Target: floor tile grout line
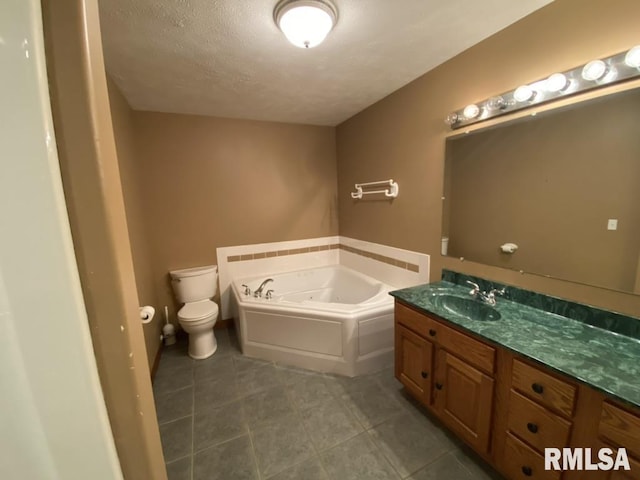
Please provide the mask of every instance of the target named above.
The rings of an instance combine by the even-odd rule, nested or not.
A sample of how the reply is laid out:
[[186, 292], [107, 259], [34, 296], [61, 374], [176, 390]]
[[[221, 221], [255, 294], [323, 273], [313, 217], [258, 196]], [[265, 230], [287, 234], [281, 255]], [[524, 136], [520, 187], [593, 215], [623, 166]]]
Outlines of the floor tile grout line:
[[[320, 462], [318, 451], [310, 436], [307, 428], [304, 423], [301, 410], [291, 396], [290, 388], [293, 384], [287, 384], [282, 378], [281, 372], [278, 372], [278, 385], [273, 386], [261, 391], [263, 392], [272, 389], [282, 389], [288, 404], [302, 427], [315, 454], [299, 462], [288, 466], [280, 472], [276, 472], [270, 475], [268, 478], [274, 477], [287, 470], [303, 463], [316, 456]], [[249, 427], [252, 436], [257, 431], [273, 427], [262, 427], [255, 429]], [[278, 368], [278, 364], [275, 364], [276, 370], [283, 370]], [[262, 475], [258, 467], [259, 474]], [[260, 365], [255, 367], [260, 368]]]
[[174, 418], [170, 420], [167, 420], [162, 422], [158, 422], [158, 426], [164, 426], [171, 423], [176, 422], [180, 420], [184, 420], [184, 419], [193, 415], [194, 414], [186, 414], [188, 415], [183, 415], [179, 417]]
[[[365, 432], [374, 445], [375, 450], [378, 452], [379, 456], [385, 460], [385, 461], [392, 469], [396, 474], [398, 479], [403, 479], [404, 477], [402, 475], [388, 458], [384, 451], [380, 447], [373, 436], [370, 432], [376, 428], [372, 426]], [[377, 425], [381, 425], [383, 422]]]
[[[426, 463], [422, 466], [405, 477], [400, 476], [401, 480], [405, 480], [409, 478], [419, 472], [427, 469], [434, 464], [439, 460], [452, 452], [450, 450], [441, 453]], [[465, 467], [464, 470], [471, 474]], [[458, 461], [463, 467], [462, 463]]]
[[[361, 428], [366, 432], [366, 427], [343, 399], [341, 395], [337, 395], [330, 389], [328, 389], [330, 394], [350, 413]], [[325, 386], [326, 384], [326, 380], [331, 378], [325, 373], [323, 376], [325, 380]]]
[[253, 440], [253, 435], [250, 429], [249, 430], [248, 435], [252, 453], [253, 455], [254, 464], [255, 470], [257, 474], [258, 480], [262, 480], [263, 478], [261, 471], [260, 471], [258, 459]]
[[223, 445], [232, 441], [237, 440], [247, 435], [251, 432], [247, 429], [246, 431], [241, 434], [231, 437], [225, 439], [216, 443], [207, 445], [207, 446], [202, 448], [196, 449], [194, 444], [194, 453], [193, 451], [194, 456], [203, 452], [206, 450]]
[[188, 454], [172, 460], [168, 462], [165, 462], [165, 466], [166, 466], [191, 457], [191, 455], [188, 455]]

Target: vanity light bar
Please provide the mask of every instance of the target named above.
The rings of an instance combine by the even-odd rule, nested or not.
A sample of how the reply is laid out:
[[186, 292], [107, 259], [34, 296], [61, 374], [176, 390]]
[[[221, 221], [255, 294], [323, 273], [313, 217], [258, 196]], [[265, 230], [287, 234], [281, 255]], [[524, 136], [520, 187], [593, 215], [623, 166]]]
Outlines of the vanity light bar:
[[584, 65], [562, 72], [555, 73], [546, 78], [520, 86], [515, 89], [479, 102], [473, 103], [448, 115], [445, 121], [453, 130], [485, 120], [560, 98], [638, 77], [640, 77], [640, 44], [628, 50], [607, 58], [593, 60]]

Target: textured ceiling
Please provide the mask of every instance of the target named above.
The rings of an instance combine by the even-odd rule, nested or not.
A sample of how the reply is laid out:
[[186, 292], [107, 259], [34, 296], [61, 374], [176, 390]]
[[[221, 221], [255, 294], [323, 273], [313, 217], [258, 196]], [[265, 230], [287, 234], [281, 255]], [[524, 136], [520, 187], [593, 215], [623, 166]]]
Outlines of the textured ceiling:
[[307, 50], [292, 46], [274, 24], [273, 9], [278, 0], [100, 0], [100, 9], [106, 68], [134, 109], [322, 125], [336, 125], [464, 50], [546, 4], [552, 0], [333, 0], [339, 11], [337, 25], [321, 46]]

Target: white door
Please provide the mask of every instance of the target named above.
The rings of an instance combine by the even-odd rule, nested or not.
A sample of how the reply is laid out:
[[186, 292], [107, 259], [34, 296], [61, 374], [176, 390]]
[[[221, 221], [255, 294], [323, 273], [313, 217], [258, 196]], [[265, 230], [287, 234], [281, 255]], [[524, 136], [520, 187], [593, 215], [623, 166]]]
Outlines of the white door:
[[99, 382], [71, 239], [53, 133], [46, 76], [40, 6], [38, 0], [3, 0], [0, 4], [0, 479], [122, 479], [121, 472]]

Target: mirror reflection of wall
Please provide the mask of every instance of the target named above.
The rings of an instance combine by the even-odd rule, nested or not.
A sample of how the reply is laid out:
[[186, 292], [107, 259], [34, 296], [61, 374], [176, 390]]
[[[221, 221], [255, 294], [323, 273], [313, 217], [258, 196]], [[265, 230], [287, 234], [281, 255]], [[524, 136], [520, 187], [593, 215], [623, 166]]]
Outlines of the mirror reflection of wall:
[[[622, 291], [640, 293], [640, 89], [603, 97], [470, 133], [447, 139], [443, 212], [443, 236], [449, 237], [448, 255], [474, 261]], [[499, 247], [509, 241], [520, 247], [512, 254], [502, 253]], [[608, 229], [609, 220], [617, 220], [617, 229]]]

